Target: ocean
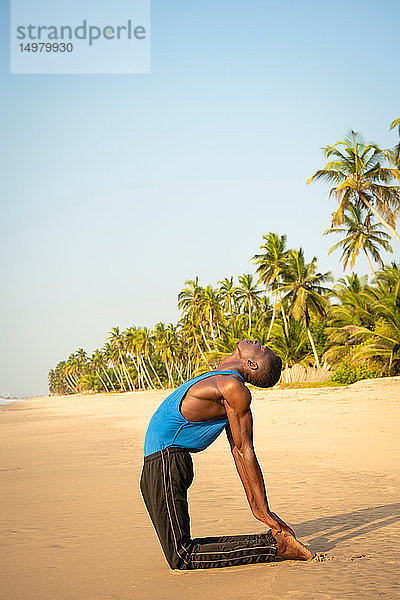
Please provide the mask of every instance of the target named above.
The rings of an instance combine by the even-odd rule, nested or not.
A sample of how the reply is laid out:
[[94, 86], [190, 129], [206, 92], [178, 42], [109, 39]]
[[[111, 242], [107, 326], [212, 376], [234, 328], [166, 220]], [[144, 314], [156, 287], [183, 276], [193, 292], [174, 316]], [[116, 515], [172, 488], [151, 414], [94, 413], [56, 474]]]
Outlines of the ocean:
[[15, 402], [23, 401], [27, 398], [25, 397], [14, 397], [7, 395], [0, 395], [0, 405], [3, 405]]

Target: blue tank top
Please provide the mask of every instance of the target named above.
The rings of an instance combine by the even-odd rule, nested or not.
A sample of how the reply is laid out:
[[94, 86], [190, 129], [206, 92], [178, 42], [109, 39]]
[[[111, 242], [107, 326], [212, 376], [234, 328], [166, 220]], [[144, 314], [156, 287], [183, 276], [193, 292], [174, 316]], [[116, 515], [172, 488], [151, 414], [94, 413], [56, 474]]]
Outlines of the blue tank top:
[[203, 374], [184, 383], [165, 399], [153, 415], [151, 419], [145, 436], [144, 451], [145, 457], [168, 447], [179, 447], [186, 448], [193, 452], [201, 451], [208, 447], [220, 434], [229, 421], [226, 417], [206, 421], [192, 422], [184, 418], [180, 411], [181, 402], [191, 386], [200, 381], [214, 375], [237, 375], [244, 381], [243, 377], [237, 372], [233, 370], [213, 371]]

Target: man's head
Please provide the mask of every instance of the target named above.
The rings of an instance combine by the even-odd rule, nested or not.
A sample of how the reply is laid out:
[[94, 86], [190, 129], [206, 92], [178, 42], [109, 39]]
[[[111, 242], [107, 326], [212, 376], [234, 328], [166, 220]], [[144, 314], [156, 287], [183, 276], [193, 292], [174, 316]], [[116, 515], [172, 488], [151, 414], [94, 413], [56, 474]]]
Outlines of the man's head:
[[271, 387], [277, 383], [280, 377], [282, 365], [282, 361], [271, 349], [266, 346], [262, 346], [257, 340], [245, 340], [237, 343], [234, 354], [240, 359], [245, 377], [248, 382], [253, 385], [264, 388]]

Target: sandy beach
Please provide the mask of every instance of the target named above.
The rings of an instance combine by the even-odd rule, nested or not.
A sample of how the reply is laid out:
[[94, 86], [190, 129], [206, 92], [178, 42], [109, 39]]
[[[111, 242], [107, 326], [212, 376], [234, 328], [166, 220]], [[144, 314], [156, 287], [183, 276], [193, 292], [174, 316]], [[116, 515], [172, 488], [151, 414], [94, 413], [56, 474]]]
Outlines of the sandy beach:
[[[271, 507], [293, 526], [299, 537], [314, 550], [326, 554], [325, 562], [298, 563], [293, 561], [202, 571], [170, 572], [141, 500], [138, 484], [141, 469], [144, 432], [151, 414], [166, 395], [165, 391], [35, 398], [1, 407], [0, 498], [2, 513], [0, 600], [187, 600], [229, 598], [233, 600], [302, 599], [340, 600], [349, 598], [393, 600], [400, 597], [400, 432], [400, 377], [382, 380], [371, 380], [340, 388], [255, 391], [253, 406], [256, 450], [264, 472]], [[192, 533], [196, 536], [260, 532], [264, 528], [251, 515], [223, 434], [207, 451], [194, 456], [195, 481], [190, 490]]]

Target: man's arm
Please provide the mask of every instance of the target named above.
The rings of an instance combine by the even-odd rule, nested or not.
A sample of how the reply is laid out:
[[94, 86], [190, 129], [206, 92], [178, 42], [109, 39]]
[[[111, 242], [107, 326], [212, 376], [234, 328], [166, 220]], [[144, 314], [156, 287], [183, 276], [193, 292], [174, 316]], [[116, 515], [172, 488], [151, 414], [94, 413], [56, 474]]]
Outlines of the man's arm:
[[294, 535], [294, 531], [276, 515], [270, 511], [263, 476], [253, 446], [253, 425], [252, 414], [250, 409], [251, 395], [249, 391], [243, 384], [231, 380], [232, 384], [228, 385], [224, 390], [225, 408], [229, 423], [226, 428], [226, 432], [237, 471], [241, 480], [252, 512], [255, 518], [266, 524], [275, 533], [283, 529]]

